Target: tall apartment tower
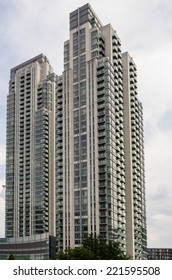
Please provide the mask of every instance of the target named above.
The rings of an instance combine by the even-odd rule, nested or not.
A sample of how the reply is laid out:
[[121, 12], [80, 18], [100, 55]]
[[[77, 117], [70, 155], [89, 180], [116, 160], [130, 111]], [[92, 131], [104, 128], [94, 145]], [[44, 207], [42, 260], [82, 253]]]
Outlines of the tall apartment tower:
[[11, 72], [9, 87], [9, 93], [7, 101], [7, 125], [6, 156], [6, 237], [20, 237], [47, 232], [51, 235], [55, 235], [55, 98], [56, 78], [48, 59], [42, 54], [12, 69]]
[[64, 72], [58, 79], [56, 101], [56, 218], [56, 229], [58, 250], [81, 245], [84, 234], [91, 233], [99, 235], [106, 240], [118, 240], [124, 252], [131, 255], [136, 259], [143, 259], [146, 255], [146, 225], [145, 202], [143, 134], [142, 108], [137, 96], [136, 68], [134, 63], [128, 54], [121, 54], [121, 42], [116, 32], [110, 24], [103, 26], [90, 5], [86, 4], [70, 14], [70, 37], [64, 44]]
[[137, 69], [135, 64], [133, 60], [127, 52], [122, 54], [123, 70], [123, 81], [124, 103], [124, 122], [125, 144], [125, 154], [126, 186], [126, 205], [127, 225], [126, 229], [128, 234], [127, 235], [128, 251], [133, 253], [138, 258], [143, 256], [139, 248], [143, 248], [144, 251], [147, 246], [147, 238], [146, 215], [145, 187], [144, 153], [143, 119], [143, 110], [142, 105], [138, 98], [137, 85]]

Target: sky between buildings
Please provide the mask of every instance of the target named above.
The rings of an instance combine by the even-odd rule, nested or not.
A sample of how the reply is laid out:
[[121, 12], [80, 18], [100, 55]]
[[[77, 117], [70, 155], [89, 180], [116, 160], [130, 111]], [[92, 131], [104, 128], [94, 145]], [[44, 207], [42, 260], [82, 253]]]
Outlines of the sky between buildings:
[[[172, 247], [172, 241], [171, 237], [172, 227], [172, 150], [171, 146], [172, 140], [172, 73], [171, 69], [172, 59], [172, 0], [108, 0], [104, 1], [96, 0], [90, 0], [89, 2], [104, 25], [110, 23], [117, 32], [122, 42], [122, 51], [128, 51], [133, 57], [138, 69], [138, 90], [140, 99], [143, 104], [145, 140], [146, 193], [147, 197], [148, 246], [149, 247]], [[84, 0], [28, 0], [0, 0], [0, 238], [4, 236], [4, 225], [5, 209], [4, 190], [1, 186], [5, 183], [5, 158], [6, 124], [6, 100], [8, 92], [8, 86], [10, 69], [19, 64], [43, 52], [48, 58], [56, 73], [60, 75], [63, 70], [63, 42], [69, 38], [69, 13], [88, 2]]]

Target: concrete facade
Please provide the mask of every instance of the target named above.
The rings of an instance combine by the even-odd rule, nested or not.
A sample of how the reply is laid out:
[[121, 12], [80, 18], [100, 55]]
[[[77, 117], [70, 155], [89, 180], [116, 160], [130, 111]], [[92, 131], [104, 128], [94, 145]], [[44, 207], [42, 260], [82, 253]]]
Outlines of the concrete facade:
[[[136, 71], [135, 65], [128, 54], [122, 54], [120, 40], [116, 32], [110, 24], [104, 26], [88, 3], [70, 14], [70, 37], [64, 44], [64, 74], [59, 78], [57, 88], [56, 127], [57, 134], [56, 143], [57, 175], [56, 179], [57, 193], [57, 242], [59, 250], [69, 247], [80, 246], [86, 233], [95, 233], [105, 240], [118, 240], [123, 251], [137, 259], [146, 258], [146, 222], [145, 201], [143, 131], [142, 106], [136, 94], [137, 90]], [[139, 126], [138, 139], [133, 136]], [[133, 121], [134, 116], [137, 120], [138, 124]]]
[[47, 232], [51, 235], [55, 236], [55, 92], [56, 78], [48, 59], [42, 54], [18, 66], [11, 69], [9, 88], [9, 94], [7, 98], [7, 129], [6, 154], [6, 237], [15, 237], [30, 236]]
[[144, 150], [143, 122], [143, 114], [142, 105], [138, 98], [137, 79], [137, 69], [135, 64], [131, 56], [127, 52], [122, 54], [123, 68], [123, 80], [124, 102], [124, 120], [125, 142], [125, 158], [126, 180], [126, 202], [127, 224], [127, 250], [131, 255], [135, 254], [136, 258], [142, 258], [142, 250], [146, 251], [147, 243], [146, 211], [145, 186]]
[[121, 41], [111, 24], [103, 25], [89, 4], [85, 4], [70, 14], [70, 31], [69, 38], [64, 44], [64, 70], [61, 76], [56, 76], [47, 58], [42, 54], [18, 66], [11, 69], [9, 92], [7, 104], [7, 141], [6, 174], [6, 238], [31, 238], [37, 235], [49, 233], [50, 236], [56, 236], [57, 250], [81, 246], [84, 236], [90, 233], [96, 234], [106, 241], [112, 240], [119, 241], [122, 251], [136, 259], [145, 259], [147, 255], [146, 247], [147, 242], [145, 194], [144, 146], [143, 127], [143, 108], [138, 96], [137, 83], [137, 71], [135, 63], [130, 55], [121, 51]]

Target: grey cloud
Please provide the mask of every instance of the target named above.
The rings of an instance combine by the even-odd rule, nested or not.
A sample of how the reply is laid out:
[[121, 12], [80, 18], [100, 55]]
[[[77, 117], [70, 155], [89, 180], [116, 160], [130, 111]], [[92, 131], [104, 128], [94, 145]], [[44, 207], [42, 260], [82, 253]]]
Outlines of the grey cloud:
[[170, 184], [168, 183], [160, 183], [162, 184], [158, 184], [153, 194], [150, 195], [149, 199], [155, 202], [158, 201], [158, 202], [164, 199], [168, 199], [171, 198], [172, 200], [172, 189]]

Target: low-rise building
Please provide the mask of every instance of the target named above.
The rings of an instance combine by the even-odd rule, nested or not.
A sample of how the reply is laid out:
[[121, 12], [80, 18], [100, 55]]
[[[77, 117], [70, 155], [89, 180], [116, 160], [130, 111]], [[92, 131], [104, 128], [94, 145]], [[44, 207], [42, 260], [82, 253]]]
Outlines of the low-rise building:
[[151, 260], [172, 260], [172, 248], [149, 248], [147, 249], [148, 255], [148, 259]]
[[22, 259], [29, 260], [34, 260], [38, 259], [40, 260], [55, 259], [56, 251], [56, 238], [52, 236], [51, 237], [48, 233], [44, 233], [42, 234], [38, 234], [30, 236], [21, 237], [5, 238], [0, 238], [0, 259], [8, 259], [10, 255], [14, 255], [15, 259], [22, 260]]

